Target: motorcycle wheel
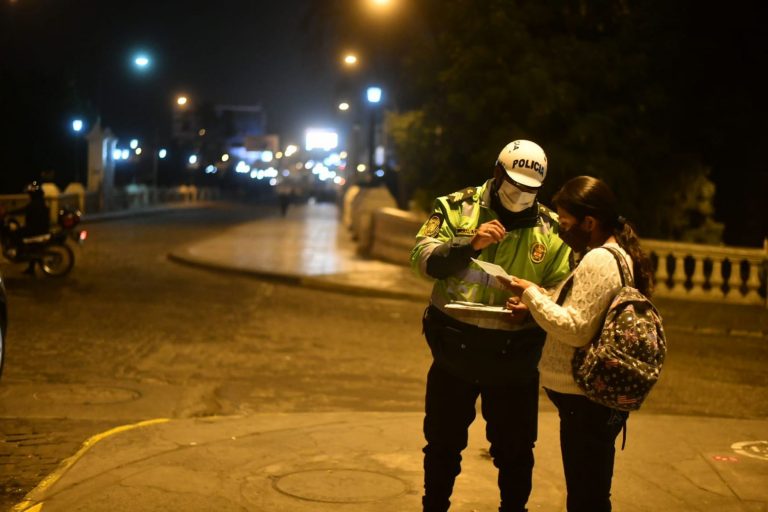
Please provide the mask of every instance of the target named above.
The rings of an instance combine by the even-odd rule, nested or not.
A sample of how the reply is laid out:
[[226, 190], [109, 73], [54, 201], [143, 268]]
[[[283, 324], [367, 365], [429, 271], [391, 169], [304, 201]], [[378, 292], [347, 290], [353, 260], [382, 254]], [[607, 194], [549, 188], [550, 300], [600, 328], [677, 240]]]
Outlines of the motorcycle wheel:
[[44, 274], [51, 277], [62, 277], [68, 274], [74, 266], [74, 252], [66, 245], [52, 245], [43, 250], [43, 255], [39, 262], [40, 267]]

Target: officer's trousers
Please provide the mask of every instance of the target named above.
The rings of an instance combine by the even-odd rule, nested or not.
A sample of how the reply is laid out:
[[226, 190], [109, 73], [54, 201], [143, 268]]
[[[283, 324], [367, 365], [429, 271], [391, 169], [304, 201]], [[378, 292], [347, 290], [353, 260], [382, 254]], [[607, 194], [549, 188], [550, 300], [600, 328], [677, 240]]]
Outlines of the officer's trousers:
[[486, 433], [494, 465], [498, 468], [498, 482], [501, 498], [500, 511], [523, 512], [532, 488], [533, 450], [537, 434], [538, 390], [538, 377], [514, 384], [494, 385], [477, 385], [455, 376], [433, 363], [429, 371], [427, 381], [424, 433], [427, 443], [424, 449], [425, 492], [422, 500], [424, 512], [443, 511], [448, 510], [455, 479], [460, 472], [461, 452], [467, 445], [469, 427], [476, 415], [475, 405], [479, 395], [481, 399], [481, 412], [487, 424]]

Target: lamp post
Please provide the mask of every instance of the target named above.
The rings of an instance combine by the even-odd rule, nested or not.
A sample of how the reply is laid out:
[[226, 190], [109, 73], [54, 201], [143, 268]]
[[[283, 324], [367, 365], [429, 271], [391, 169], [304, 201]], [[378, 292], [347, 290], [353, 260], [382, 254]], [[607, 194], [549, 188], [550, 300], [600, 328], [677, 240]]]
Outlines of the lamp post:
[[374, 172], [375, 166], [375, 141], [376, 119], [377, 108], [382, 99], [382, 89], [377, 86], [371, 86], [366, 89], [366, 98], [368, 102], [370, 111], [368, 140], [369, 148], [369, 172]]
[[82, 118], [76, 118], [72, 120], [71, 127], [74, 134], [74, 163], [75, 167], [74, 172], [74, 182], [80, 182], [80, 146], [79, 142], [81, 134], [85, 128], [85, 124]]

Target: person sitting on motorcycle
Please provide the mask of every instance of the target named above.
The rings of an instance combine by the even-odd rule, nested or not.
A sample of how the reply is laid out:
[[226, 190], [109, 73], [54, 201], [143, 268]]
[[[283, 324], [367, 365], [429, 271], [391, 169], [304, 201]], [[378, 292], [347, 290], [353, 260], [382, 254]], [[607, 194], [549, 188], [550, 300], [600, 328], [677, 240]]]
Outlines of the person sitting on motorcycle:
[[[43, 188], [36, 182], [32, 182], [24, 189], [31, 199], [25, 206], [6, 212], [11, 215], [24, 215], [24, 226], [17, 230], [14, 234], [15, 242], [17, 247], [21, 248], [25, 238], [47, 234], [50, 230], [50, 211], [45, 201]], [[34, 274], [34, 261], [30, 261], [29, 265], [24, 273]]]

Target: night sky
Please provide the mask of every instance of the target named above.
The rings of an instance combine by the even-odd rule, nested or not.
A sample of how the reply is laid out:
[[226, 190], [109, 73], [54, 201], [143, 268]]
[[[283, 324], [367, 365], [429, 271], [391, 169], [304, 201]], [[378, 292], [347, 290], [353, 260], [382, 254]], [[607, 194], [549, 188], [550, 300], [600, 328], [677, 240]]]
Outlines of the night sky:
[[[155, 114], [148, 112], [148, 105], [167, 106], [178, 91], [217, 104], [262, 105], [267, 115], [267, 131], [292, 138], [297, 137], [306, 125], [331, 122], [333, 78], [329, 64], [331, 57], [318, 52], [311, 56], [304, 49], [311, 45], [301, 35], [300, 23], [309, 0], [255, 1], [236, 0], [208, 1], [149, 1], [115, 2], [100, 0], [2, 0], [11, 3], [4, 6], [3, 32], [10, 37], [15, 65], [48, 70], [58, 70], [76, 83], [78, 94], [98, 104], [106, 123], [124, 130], [140, 129], [143, 119]], [[142, 75], [130, 67], [131, 54], [142, 49], [154, 58], [153, 68]]]

